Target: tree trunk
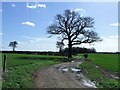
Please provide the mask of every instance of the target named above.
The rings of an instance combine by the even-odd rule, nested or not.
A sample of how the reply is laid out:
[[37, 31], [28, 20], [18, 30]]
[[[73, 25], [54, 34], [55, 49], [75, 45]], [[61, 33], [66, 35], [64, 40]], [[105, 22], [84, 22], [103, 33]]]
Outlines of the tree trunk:
[[15, 47], [13, 47], [13, 51], [15, 51]]
[[69, 50], [68, 54], [68, 58], [72, 58], [72, 45], [69, 41], [68, 47], [69, 45], [69, 49], [68, 52]]
[[60, 55], [63, 55], [61, 54], [62, 50], [61, 47], [59, 51]]

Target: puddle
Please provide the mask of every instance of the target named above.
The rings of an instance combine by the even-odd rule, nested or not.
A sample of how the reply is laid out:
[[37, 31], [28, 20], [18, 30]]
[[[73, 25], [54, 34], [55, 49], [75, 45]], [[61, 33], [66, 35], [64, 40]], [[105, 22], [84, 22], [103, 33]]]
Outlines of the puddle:
[[79, 82], [83, 82], [81, 83], [88, 87], [95, 88], [97, 88], [95, 84], [95, 83], [92, 82], [88, 79], [81, 73], [79, 74], [77, 74], [77, 75], [79, 79], [77, 79], [81, 81]]
[[88, 87], [94, 88], [98, 88], [95, 86], [95, 83], [90, 81], [90, 80], [83, 75], [80, 68], [78, 67], [72, 66], [68, 67], [65, 65], [63, 66], [59, 66], [56, 68], [60, 71], [66, 72], [70, 72], [74, 74], [77, 80], [79, 80], [79, 82], [80, 82], [84, 85]]
[[112, 78], [120, 80], [119, 79], [119, 77], [112, 75], [110, 75]]
[[96, 68], [99, 68], [99, 66], [96, 66]]
[[76, 67], [70, 68], [66, 67], [62, 67], [58, 69], [61, 70], [65, 72], [68, 72], [70, 69], [72, 72], [79, 73], [82, 71], [78, 68]]
[[68, 72], [69, 69], [67, 68], [63, 68], [62, 71], [67, 72]]
[[82, 79], [84, 85], [90, 87], [97, 88], [94, 83], [89, 80], [85, 79]]
[[77, 68], [73, 67], [75, 68], [71, 68], [72, 71], [78, 73], [82, 71], [78, 68]]

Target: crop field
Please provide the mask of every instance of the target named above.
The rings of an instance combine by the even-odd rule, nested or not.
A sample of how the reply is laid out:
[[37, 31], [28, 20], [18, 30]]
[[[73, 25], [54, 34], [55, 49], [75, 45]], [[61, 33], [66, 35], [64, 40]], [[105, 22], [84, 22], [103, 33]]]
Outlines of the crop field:
[[[112, 72], [117, 72], [118, 70], [118, 65], [119, 67], [118, 63], [118, 59], [119, 61], [118, 56], [120, 55], [116, 54], [89, 54], [88, 57], [91, 61], [92, 59], [92, 62], [96, 65], [100, 66], [106, 69], [107, 70], [114, 71]], [[82, 56], [81, 54], [80, 56]]]
[[31, 88], [32, 86], [32, 77], [34, 76], [33, 73], [36, 70], [43, 67], [47, 67], [47, 66], [59, 63], [61, 63], [62, 58], [63, 58], [65, 57], [57, 56], [42, 55], [38, 55], [24, 54], [2, 54], [2, 58], [5, 55], [7, 55], [6, 70], [8, 72], [4, 73], [3, 78], [4, 78], [3, 83], [3, 88]]
[[40, 55], [26, 54], [2, 54], [2, 58], [4, 55], [7, 55], [7, 60], [6, 67], [17, 66], [29, 64], [35, 63], [39, 62], [37, 63], [42, 62], [49, 60], [49, 61], [52, 60], [50, 61], [55, 61], [59, 59], [60, 59], [64, 58], [60, 56], [54, 56], [44, 55]]

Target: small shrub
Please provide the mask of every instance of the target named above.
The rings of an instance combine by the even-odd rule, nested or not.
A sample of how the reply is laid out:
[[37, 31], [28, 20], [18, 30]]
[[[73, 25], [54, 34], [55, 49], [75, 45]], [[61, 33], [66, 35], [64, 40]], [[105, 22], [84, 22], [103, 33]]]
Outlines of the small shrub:
[[86, 58], [88, 58], [88, 54], [84, 54], [84, 56], [83, 54], [84, 58], [88, 59]]

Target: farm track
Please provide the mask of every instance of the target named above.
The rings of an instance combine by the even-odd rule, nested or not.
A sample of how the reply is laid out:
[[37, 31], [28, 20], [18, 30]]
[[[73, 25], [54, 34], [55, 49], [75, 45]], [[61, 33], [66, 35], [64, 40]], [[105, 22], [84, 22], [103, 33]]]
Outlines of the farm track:
[[76, 78], [76, 74], [71, 72], [64, 72], [59, 70], [58, 68], [62, 67], [66, 67], [70, 68], [74, 66], [77, 67], [78, 67], [78, 65], [82, 62], [67, 62], [69, 63], [65, 63], [54, 65], [50, 67], [37, 71], [34, 76], [34, 86], [32, 87], [37, 88], [88, 88], [80, 82], [81, 81]]

